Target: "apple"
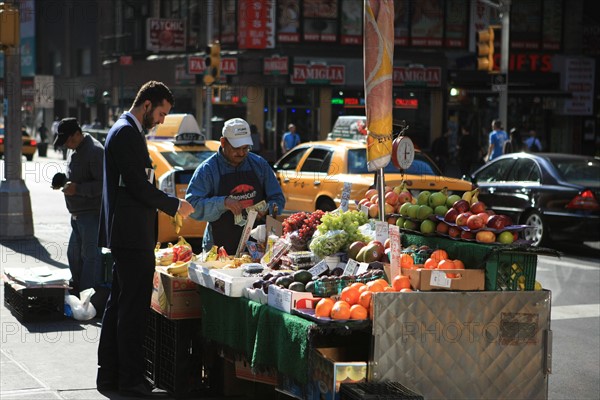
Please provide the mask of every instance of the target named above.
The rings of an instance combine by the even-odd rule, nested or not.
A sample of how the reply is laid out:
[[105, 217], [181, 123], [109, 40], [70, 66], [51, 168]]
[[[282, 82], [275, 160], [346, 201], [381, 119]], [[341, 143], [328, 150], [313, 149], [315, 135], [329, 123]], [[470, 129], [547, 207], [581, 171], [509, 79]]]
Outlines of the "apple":
[[390, 225], [395, 225], [399, 216], [396, 214], [392, 214], [388, 216], [386, 220]]
[[459, 213], [463, 213], [468, 211], [470, 210], [470, 206], [469, 202], [463, 199], [462, 199], [455, 202], [452, 207], [458, 211]]
[[364, 197], [369, 199], [375, 194], [377, 194], [377, 190], [373, 188], [372, 189], [368, 189], [365, 194]]
[[488, 209], [485, 211], [489, 216], [496, 215], [495, 211], [491, 209]]
[[395, 211], [395, 207], [392, 205], [386, 202], [384, 205], [384, 215], [388, 215], [394, 212]]
[[466, 226], [468, 218], [473, 215], [471, 212], [467, 211], [468, 212], [464, 212], [458, 215], [455, 222], [457, 226]]
[[370, 199], [364, 198], [362, 199], [358, 202], [359, 207], [360, 206], [370, 201], [368, 200]]
[[470, 211], [474, 214], [485, 212], [486, 208], [486, 206], [482, 201], [478, 201], [472, 204], [471, 203]]
[[398, 202], [399, 204], [403, 204], [409, 202], [409, 204], [412, 200], [412, 196], [410, 192], [408, 191], [403, 191], [405, 192], [400, 192], [398, 195]]
[[444, 220], [447, 222], [453, 223], [455, 222], [457, 217], [459, 214], [458, 210], [457, 210], [454, 208], [450, 208], [444, 216]]
[[462, 231], [460, 235], [461, 239], [467, 239], [471, 240], [475, 238], [475, 236], [474, 232], [468, 231]]
[[371, 204], [368, 209], [369, 213], [369, 217], [374, 218], [375, 218], [378, 216], [379, 212], [379, 205], [377, 204]]
[[398, 202], [398, 196], [395, 192], [391, 191], [385, 194], [385, 199], [386, 203], [392, 205], [392, 206], [396, 206]]
[[508, 216], [499, 214], [498, 214], [490, 216], [487, 222], [487, 227], [498, 230], [502, 230], [503, 229], [507, 226], [512, 225], [512, 221], [511, 220]]
[[466, 226], [471, 230], [478, 230], [484, 227], [485, 223], [482, 217], [478, 214], [474, 214], [474, 215], [469, 216], [466, 222]]
[[377, 193], [373, 194], [370, 198], [370, 200], [373, 204], [374, 203], [378, 204], [379, 200], [379, 195]]
[[384, 243], [384, 247], [386, 250], [390, 248], [391, 244], [391, 239], [389, 238], [387, 238]]
[[448, 235], [453, 238], [461, 237], [460, 236], [462, 229], [459, 228], [454, 226], [450, 226], [448, 230]]
[[514, 237], [513, 232], [509, 231], [502, 231], [497, 237], [498, 242], [502, 243], [503, 244], [510, 244], [514, 241]]
[[479, 215], [483, 220], [485, 225], [487, 222], [490, 216], [491, 215], [486, 212], [476, 214]]
[[379, 253], [382, 254], [385, 252], [385, 246], [381, 242], [376, 240], [373, 240], [369, 242], [368, 245], [372, 245], [377, 247], [380, 250]]
[[441, 221], [437, 224], [436, 228], [436, 232], [444, 235], [448, 234], [449, 227], [450, 226], [443, 221]]
[[477, 242], [486, 243], [492, 243], [496, 241], [496, 236], [494, 232], [482, 230], [478, 232], [477, 233], [475, 237]]

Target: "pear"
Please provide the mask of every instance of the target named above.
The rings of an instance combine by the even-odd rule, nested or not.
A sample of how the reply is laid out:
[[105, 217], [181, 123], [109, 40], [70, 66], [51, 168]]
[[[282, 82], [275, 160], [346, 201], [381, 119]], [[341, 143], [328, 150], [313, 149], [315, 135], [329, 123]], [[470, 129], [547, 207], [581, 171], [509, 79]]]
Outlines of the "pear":
[[431, 194], [429, 198], [429, 206], [434, 209], [438, 206], [440, 206], [446, 204], [447, 198], [447, 194], [442, 191], [438, 192], [436, 192]]
[[446, 204], [447, 208], [451, 208], [456, 201], [461, 200], [461, 196], [454, 194], [451, 195], [447, 197]]
[[417, 211], [417, 219], [421, 220], [425, 220], [426, 219], [433, 214], [433, 209], [430, 207], [426, 205], [420, 205]]
[[420, 192], [417, 198], [417, 204], [420, 205], [428, 205], [429, 199], [430, 195], [431, 197], [431, 192], [427, 191], [423, 191], [421, 192]]

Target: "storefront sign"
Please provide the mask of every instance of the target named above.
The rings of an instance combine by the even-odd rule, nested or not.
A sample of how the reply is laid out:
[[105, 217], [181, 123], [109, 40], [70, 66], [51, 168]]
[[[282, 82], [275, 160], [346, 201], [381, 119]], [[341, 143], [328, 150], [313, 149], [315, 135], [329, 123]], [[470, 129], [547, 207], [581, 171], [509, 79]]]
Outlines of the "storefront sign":
[[289, 73], [288, 64], [288, 57], [283, 57], [275, 56], [273, 57], [269, 57], [264, 59], [263, 68], [263, 73], [266, 75], [286, 75]]
[[238, 20], [238, 47], [241, 49], [262, 49], [274, 47], [274, 22], [275, 8], [272, 0], [239, 0], [238, 7], [239, 7]]
[[[201, 56], [188, 56], [188, 73], [194, 75], [199, 74], [203, 74], [206, 69], [205, 57]], [[237, 75], [238, 71], [238, 62], [237, 58], [227, 57], [221, 59], [221, 75]]]
[[147, 50], [152, 51], [185, 51], [186, 41], [186, 23], [184, 19], [173, 19], [147, 18], [147, 35], [146, 39], [147, 43]]
[[563, 89], [572, 93], [572, 98], [565, 99], [562, 111], [563, 115], [580, 115], [589, 116], [593, 115], [595, 63], [592, 58], [567, 58], [565, 61], [565, 67]]
[[290, 80], [292, 84], [330, 84], [339, 85], [345, 83], [345, 65], [324, 65], [294, 64], [292, 75]]
[[416, 66], [410, 67], [393, 67], [393, 86], [408, 86], [431, 87], [441, 87], [441, 67], [428, 67]]

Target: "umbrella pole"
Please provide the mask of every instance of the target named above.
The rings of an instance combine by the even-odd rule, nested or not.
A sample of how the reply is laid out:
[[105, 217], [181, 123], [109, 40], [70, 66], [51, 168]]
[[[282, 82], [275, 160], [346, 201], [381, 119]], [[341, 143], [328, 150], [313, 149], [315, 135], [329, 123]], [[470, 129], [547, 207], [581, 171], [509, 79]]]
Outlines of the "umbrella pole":
[[382, 167], [377, 170], [377, 187], [379, 202], [379, 212], [380, 220], [383, 221], [385, 220], [385, 190], [384, 171]]

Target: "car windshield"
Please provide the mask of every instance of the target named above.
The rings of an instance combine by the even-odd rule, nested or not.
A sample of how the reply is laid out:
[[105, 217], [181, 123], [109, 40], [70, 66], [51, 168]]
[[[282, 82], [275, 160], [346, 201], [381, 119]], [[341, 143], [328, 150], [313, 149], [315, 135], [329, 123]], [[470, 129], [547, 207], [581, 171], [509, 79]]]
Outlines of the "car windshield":
[[591, 158], [589, 159], [552, 159], [551, 161], [563, 179], [567, 182], [593, 188], [600, 188], [600, 160]]
[[[353, 149], [348, 151], [348, 172], [351, 174], [365, 174], [370, 173], [367, 168], [366, 149]], [[422, 154], [416, 153], [412, 165], [403, 173], [417, 175], [427, 175], [438, 176], [434, 168]], [[395, 167], [391, 161], [384, 169], [384, 173], [400, 173], [400, 170]]]
[[174, 169], [179, 170], [195, 170], [200, 164], [211, 156], [215, 152], [208, 150], [204, 150], [202, 151], [184, 151], [162, 152], [161, 154]]

